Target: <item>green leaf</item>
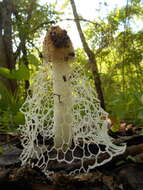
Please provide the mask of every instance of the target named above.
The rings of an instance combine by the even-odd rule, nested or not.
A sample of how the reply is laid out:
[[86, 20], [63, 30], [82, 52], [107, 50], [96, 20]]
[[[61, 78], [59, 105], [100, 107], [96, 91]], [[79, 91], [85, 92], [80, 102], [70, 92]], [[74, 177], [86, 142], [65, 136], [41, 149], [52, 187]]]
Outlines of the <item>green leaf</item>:
[[17, 112], [17, 113], [14, 117], [14, 123], [17, 125], [21, 125], [25, 123], [25, 119], [23, 114], [21, 112]]
[[5, 67], [0, 67], [0, 75], [4, 77], [12, 79], [13, 77], [11, 74], [9, 69]]
[[0, 81], [0, 108], [5, 109], [7, 108], [10, 103], [11, 105], [12, 99], [12, 94], [3, 83], [3, 82]]
[[117, 124], [113, 126], [112, 125], [111, 130], [113, 132], [117, 132], [119, 129], [119, 124]]
[[35, 55], [31, 54], [30, 54], [27, 56], [28, 58], [29, 63], [36, 66], [37, 67], [38, 67], [40, 62], [39, 61]]
[[4, 153], [4, 151], [0, 146], [0, 155]]
[[143, 112], [139, 112], [137, 115], [137, 118], [143, 120]]
[[133, 162], [136, 162], [136, 160], [133, 156], [129, 155], [130, 156], [126, 156], [128, 157], [125, 159], [130, 160]]
[[30, 76], [30, 74], [28, 68], [23, 64], [21, 64], [18, 70], [13, 69], [10, 73], [10, 70], [9, 69], [4, 67], [0, 67], [0, 75], [10, 79], [23, 80], [29, 80]]
[[21, 80], [29, 80], [30, 76], [30, 74], [28, 68], [23, 64], [21, 64], [18, 70], [12, 70], [12, 76], [14, 79]]
[[61, 9], [63, 9], [67, 8], [68, 4], [69, 4], [69, 0], [65, 0], [63, 4], [62, 5]]

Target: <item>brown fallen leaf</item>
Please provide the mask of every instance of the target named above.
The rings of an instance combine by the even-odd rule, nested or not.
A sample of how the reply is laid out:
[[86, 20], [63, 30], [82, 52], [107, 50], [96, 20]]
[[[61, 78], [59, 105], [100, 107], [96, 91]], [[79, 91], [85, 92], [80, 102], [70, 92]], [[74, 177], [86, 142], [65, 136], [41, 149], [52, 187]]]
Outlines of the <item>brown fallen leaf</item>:
[[141, 154], [138, 154], [135, 156], [134, 157], [136, 163], [143, 163], [143, 153], [139, 153]]
[[40, 184], [33, 184], [32, 187], [34, 190], [58, 190], [60, 189], [54, 186], [54, 185]]

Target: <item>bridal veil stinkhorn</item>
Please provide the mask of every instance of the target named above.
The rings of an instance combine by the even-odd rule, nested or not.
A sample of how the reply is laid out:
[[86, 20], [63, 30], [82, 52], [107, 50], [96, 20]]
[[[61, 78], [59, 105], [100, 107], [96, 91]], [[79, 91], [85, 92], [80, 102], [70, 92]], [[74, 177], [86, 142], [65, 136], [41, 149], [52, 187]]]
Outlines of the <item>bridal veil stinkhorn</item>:
[[63, 150], [71, 144], [72, 136], [72, 108], [73, 104], [72, 93], [71, 87], [70, 80], [71, 69], [70, 64], [73, 59], [74, 55], [74, 50], [71, 42], [66, 30], [63, 30], [58, 26], [54, 27], [51, 27], [51, 29], [47, 34], [44, 41], [43, 50], [44, 59], [46, 60], [48, 64], [50, 63], [52, 64], [53, 76], [53, 84], [54, 106], [54, 124], [55, 136], [54, 140], [55, 146], [56, 148], [60, 147], [59, 148], [63, 146]]
[[57, 26], [54, 26], [48, 31], [44, 40], [43, 47], [43, 54], [44, 62], [37, 73], [32, 80], [33, 81], [30, 87], [30, 91], [20, 111], [25, 115], [25, 125], [20, 126], [22, 138], [23, 151], [20, 157], [23, 165], [29, 164], [33, 166], [37, 166], [43, 170], [48, 175], [52, 172], [56, 171], [56, 169], [61, 167], [60, 164], [66, 168], [67, 173], [72, 174], [76, 172], [88, 172], [92, 169], [105, 163], [111, 160], [113, 156], [121, 154], [125, 151], [126, 145], [118, 145], [114, 144], [113, 140], [108, 133], [108, 124], [106, 119], [108, 115], [101, 107], [94, 88], [91, 85], [82, 65], [74, 60], [74, 50], [70, 39], [66, 31]]

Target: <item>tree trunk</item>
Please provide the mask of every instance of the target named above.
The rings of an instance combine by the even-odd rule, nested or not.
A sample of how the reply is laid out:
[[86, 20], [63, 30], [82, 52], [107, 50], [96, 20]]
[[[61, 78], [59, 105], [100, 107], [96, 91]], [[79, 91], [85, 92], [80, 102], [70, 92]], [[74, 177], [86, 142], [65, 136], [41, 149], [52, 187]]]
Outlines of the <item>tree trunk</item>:
[[104, 109], [105, 109], [105, 105], [104, 101], [103, 92], [101, 86], [101, 82], [99, 73], [96, 60], [95, 58], [95, 54], [92, 52], [87, 43], [81, 27], [79, 17], [77, 12], [76, 7], [74, 0], [70, 0], [71, 5], [72, 7], [73, 13], [75, 20], [76, 25], [82, 42], [83, 47], [88, 57], [90, 65], [93, 75], [95, 85], [98, 96], [99, 99], [101, 103], [101, 107]]
[[[22, 37], [20, 37], [21, 43], [21, 50], [23, 54], [22, 60], [23, 58], [23, 63], [29, 70], [29, 64], [27, 56], [26, 42], [26, 41], [27, 40]], [[25, 88], [26, 90], [30, 88], [29, 87], [30, 85], [28, 80], [25, 80]]]
[[[23, 59], [23, 63], [29, 70], [29, 64], [27, 55], [26, 40], [27, 38], [28, 40], [28, 37], [27, 30], [24, 34], [22, 33], [19, 34], [20, 42], [20, 48], [19, 46], [21, 53], [22, 51], [23, 57], [22, 57]], [[31, 0], [30, 5], [29, 3], [29, 7], [27, 7], [27, 12], [28, 14], [24, 24], [25, 26], [29, 26], [28, 25], [32, 16], [33, 11], [36, 9], [36, 2], [35, 0]], [[30, 85], [28, 80], [25, 80], [25, 87], [26, 91], [28, 89]], [[17, 13], [16, 16], [17, 17], [18, 17]]]
[[[5, 67], [11, 70], [15, 68], [15, 64], [16, 64], [14, 57], [12, 43], [12, 18], [11, 20], [12, 12], [12, 7], [11, 0], [2, 0], [4, 1], [0, 3], [0, 66]], [[16, 80], [8, 79], [1, 77], [1, 79], [7, 87], [8, 88], [13, 92], [11, 93], [15, 93], [15, 92], [17, 88]]]

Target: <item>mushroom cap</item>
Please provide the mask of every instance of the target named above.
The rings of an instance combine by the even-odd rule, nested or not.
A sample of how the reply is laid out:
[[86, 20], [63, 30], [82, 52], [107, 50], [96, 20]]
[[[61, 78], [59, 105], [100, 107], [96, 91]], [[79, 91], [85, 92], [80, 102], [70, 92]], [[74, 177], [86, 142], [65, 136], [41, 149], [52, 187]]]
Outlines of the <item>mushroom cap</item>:
[[66, 30], [62, 29], [58, 26], [52, 26], [46, 34], [43, 44], [43, 57], [46, 62], [59, 63], [67, 62], [72, 61], [75, 55], [73, 46], [71, 41], [68, 35]]

